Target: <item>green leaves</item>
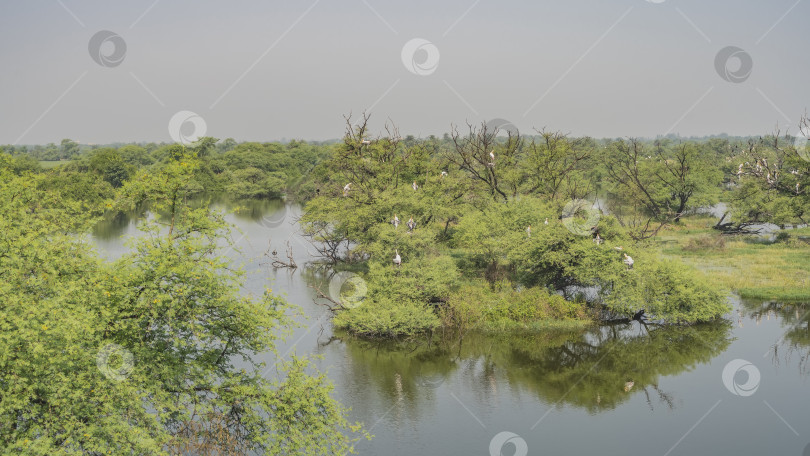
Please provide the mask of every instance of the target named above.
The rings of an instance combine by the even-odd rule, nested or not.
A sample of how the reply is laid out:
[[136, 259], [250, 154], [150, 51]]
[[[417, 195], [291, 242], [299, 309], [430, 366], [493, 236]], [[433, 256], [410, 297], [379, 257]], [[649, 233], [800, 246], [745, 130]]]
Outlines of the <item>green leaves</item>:
[[0, 450], [30, 454], [166, 454], [173, 451], [259, 452], [263, 454], [331, 454], [347, 452], [362, 428], [345, 420], [346, 409], [330, 397], [331, 385], [303, 359], [278, 364], [281, 382], [263, 377], [265, 366], [255, 359], [258, 353], [275, 352], [274, 343], [287, 332], [289, 304], [269, 292], [258, 298], [240, 294], [241, 275], [218, 250], [230, 229], [221, 216], [204, 207], [188, 207], [188, 197], [197, 191], [192, 180], [198, 161], [189, 155], [126, 183], [121, 192], [121, 207], [143, 202], [163, 214], [140, 225], [147, 234], [132, 242], [132, 251], [113, 264], [100, 263], [73, 229], [88, 225], [78, 206], [37, 188], [37, 181], [0, 172], [0, 424]]

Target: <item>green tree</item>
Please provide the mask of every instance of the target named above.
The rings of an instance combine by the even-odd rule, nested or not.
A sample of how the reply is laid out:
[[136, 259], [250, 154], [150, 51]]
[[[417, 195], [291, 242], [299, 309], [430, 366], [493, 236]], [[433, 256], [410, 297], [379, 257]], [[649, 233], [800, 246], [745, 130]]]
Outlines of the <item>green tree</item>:
[[74, 232], [88, 229], [81, 206], [50, 192], [38, 190], [35, 179], [15, 177], [3, 169], [0, 176], [0, 302], [0, 452], [30, 454], [223, 454], [346, 454], [360, 426], [346, 422], [346, 410], [330, 396], [331, 384], [302, 357], [277, 362], [278, 377], [268, 378], [261, 374], [268, 368], [255, 359], [257, 353], [271, 352], [289, 321], [285, 315], [289, 307], [283, 299], [268, 292], [257, 298], [240, 295], [241, 276], [218, 251], [229, 230], [221, 214], [210, 212], [207, 206], [193, 209], [186, 202], [196, 190], [192, 183], [195, 163], [189, 156], [152, 173], [143, 173], [123, 187], [119, 205], [126, 207], [145, 201], [166, 217], [141, 224], [147, 235], [132, 241], [132, 252], [113, 264], [101, 263]]
[[80, 146], [74, 141], [70, 139], [63, 139], [60, 144], [60, 150], [61, 158], [71, 159], [77, 156], [80, 152]]
[[717, 203], [718, 188], [722, 180], [722, 174], [717, 165], [694, 143], [669, 145], [664, 141], [657, 142], [652, 148], [636, 139], [613, 141], [609, 146], [609, 154], [605, 166], [607, 173], [612, 210], [634, 238], [643, 239], [655, 236], [661, 228], [669, 223], [678, 222], [687, 211]]
[[747, 145], [734, 158], [734, 162], [739, 162], [729, 177], [732, 188], [730, 202], [731, 222], [723, 223], [725, 218], [718, 223], [718, 227], [730, 232], [746, 232], [757, 229], [756, 225], [772, 223], [782, 226], [789, 224], [805, 224], [809, 222], [810, 206], [810, 154], [805, 150], [798, 150], [795, 145], [802, 144], [789, 137], [780, 137], [779, 133], [756, 140], [749, 140]]
[[95, 171], [107, 182], [115, 188], [120, 188], [133, 172], [133, 166], [126, 163], [118, 150], [110, 148], [104, 148], [93, 151], [88, 158], [88, 164], [91, 170]]

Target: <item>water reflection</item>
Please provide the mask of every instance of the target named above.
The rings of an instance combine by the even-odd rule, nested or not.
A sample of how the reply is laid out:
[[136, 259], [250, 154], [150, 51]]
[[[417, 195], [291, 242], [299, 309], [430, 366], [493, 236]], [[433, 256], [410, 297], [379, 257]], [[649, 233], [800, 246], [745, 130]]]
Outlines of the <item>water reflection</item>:
[[251, 200], [241, 200], [237, 202], [232, 202], [225, 200], [218, 201], [219, 204], [224, 205], [232, 209], [237, 220], [257, 223], [268, 228], [274, 228], [279, 226], [287, 220], [288, 216], [288, 207], [283, 200], [278, 199], [270, 200]]
[[675, 403], [672, 394], [658, 388], [658, 378], [691, 370], [699, 364], [708, 363], [730, 345], [731, 326], [727, 321], [714, 324], [691, 327], [642, 328], [637, 324], [606, 327], [575, 333], [556, 333], [492, 336], [480, 334], [467, 334], [463, 338], [447, 337], [419, 344], [362, 341], [343, 336], [356, 378], [370, 377], [378, 390], [390, 401], [404, 400], [414, 412], [421, 406], [419, 401], [430, 401], [432, 391], [457, 372], [481, 400], [494, 399], [502, 385], [507, 384], [512, 391], [529, 391], [546, 403], [585, 409], [590, 413], [614, 409], [635, 394], [644, 394], [649, 407], [663, 406], [671, 409]]
[[128, 232], [129, 227], [147, 215], [147, 206], [143, 204], [131, 210], [123, 211], [110, 211], [104, 214], [93, 228], [92, 234], [97, 240], [108, 241], [119, 238], [123, 235]]
[[778, 319], [779, 325], [785, 329], [781, 337], [772, 345], [770, 355], [771, 360], [776, 366], [782, 363], [789, 364], [794, 358], [798, 363], [799, 371], [804, 375], [810, 374], [810, 303], [794, 303], [786, 302], [741, 300], [740, 318], [754, 320], [757, 324], [763, 320]]
[[[204, 205], [227, 212], [233, 212], [237, 226], [242, 222], [250, 222], [259, 224], [267, 228], [276, 228], [288, 220], [288, 207], [282, 199], [265, 200], [245, 200], [233, 201], [223, 196], [205, 195], [199, 195], [189, 202], [192, 207], [199, 207]], [[134, 209], [109, 211], [104, 214], [93, 229], [93, 235], [96, 239], [107, 241], [118, 238], [130, 232], [130, 226], [154, 212], [148, 203], [140, 203]], [[158, 216], [160, 220], [166, 220], [170, 214], [159, 212]]]

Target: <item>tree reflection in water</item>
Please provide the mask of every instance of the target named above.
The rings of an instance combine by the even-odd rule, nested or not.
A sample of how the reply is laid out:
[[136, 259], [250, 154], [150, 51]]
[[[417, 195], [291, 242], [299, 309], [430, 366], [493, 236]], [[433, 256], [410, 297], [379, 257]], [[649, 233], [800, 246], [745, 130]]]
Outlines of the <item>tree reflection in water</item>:
[[771, 301], [742, 300], [741, 305], [741, 319], [748, 317], [758, 322], [763, 319], [768, 319], [772, 316], [779, 318], [780, 324], [785, 330], [782, 336], [771, 347], [770, 359], [776, 367], [783, 362], [788, 365], [793, 359], [797, 359], [800, 373], [804, 375], [810, 374], [810, 303], [790, 303]]
[[390, 401], [406, 401], [408, 410], [416, 416], [421, 401], [430, 401], [445, 380], [470, 383], [479, 400], [496, 399], [499, 388], [507, 386], [513, 391], [527, 391], [538, 396], [541, 401], [560, 407], [567, 406], [582, 408], [591, 413], [614, 409], [635, 394], [644, 394], [650, 408], [662, 405], [668, 408], [675, 407], [675, 397], [658, 387], [659, 378], [694, 369], [698, 364], [707, 363], [726, 349], [730, 342], [731, 323], [725, 321], [690, 327], [642, 327], [637, 323], [601, 327], [584, 332], [505, 335], [466, 334], [462, 339], [456, 336], [434, 337], [433, 341], [416, 343], [366, 341], [339, 334], [350, 356], [352, 377], [361, 378], [368, 377], [377, 390]]

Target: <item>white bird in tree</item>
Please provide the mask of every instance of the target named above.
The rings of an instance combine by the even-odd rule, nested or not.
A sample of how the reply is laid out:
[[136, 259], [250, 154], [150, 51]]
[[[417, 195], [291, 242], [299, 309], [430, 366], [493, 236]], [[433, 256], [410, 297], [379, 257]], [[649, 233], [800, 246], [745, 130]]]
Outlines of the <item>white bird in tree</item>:
[[449, 174], [445, 171], [442, 171], [441, 174], [441, 178], [443, 178], [447, 176]]
[[632, 381], [627, 381], [624, 386], [624, 390], [625, 392], [629, 392], [633, 387], [634, 386], [634, 382]]
[[395, 228], [395, 229], [399, 226], [400, 222], [400, 220], [396, 214], [395, 214], [393, 219], [391, 223]]
[[494, 151], [490, 151], [489, 155], [491, 159], [491, 160], [494, 164], [495, 158], [495, 156]]
[[419, 187], [415, 181], [412, 183], [412, 187], [414, 191], [418, 190]]
[[350, 190], [350, 186], [352, 185], [351, 181], [350, 183], [346, 184], [343, 189], [343, 196], [346, 197], [348, 196]]
[[796, 183], [795, 191], [797, 195], [800, 193], [800, 184], [798, 183]]
[[597, 233], [595, 238], [594, 241], [598, 247], [598, 245], [601, 245], [602, 241], [602, 240], [599, 234]]
[[366, 139], [367, 140], [362, 140], [361, 144], [364, 145], [370, 145], [371, 143], [371, 141]]
[[526, 228], [527, 236], [527, 237], [531, 238], [531, 225], [530, 225]]
[[623, 249], [623, 247], [622, 246], [618, 246], [613, 248], [618, 251], [622, 251]]
[[409, 221], [406, 224], [407, 228], [408, 226], [408, 231], [411, 232], [415, 229], [416, 225], [415, 220], [414, 222], [413, 217], [410, 217]]
[[737, 173], [737, 176], [740, 176], [742, 173], [743, 168], [743, 164], [741, 163], [740, 162]]
[[548, 219], [549, 218], [545, 218], [544, 225], [548, 225], [549, 224]]
[[402, 261], [397, 249], [395, 252], [395, 256], [393, 259], [393, 263], [396, 267], [400, 267]]
[[625, 253], [624, 254], [624, 258], [623, 262], [631, 269], [633, 268], [634, 260], [630, 256]]

